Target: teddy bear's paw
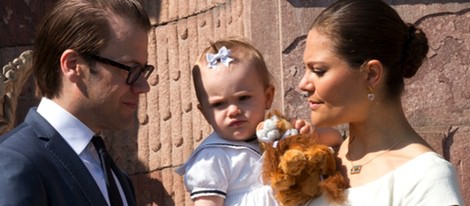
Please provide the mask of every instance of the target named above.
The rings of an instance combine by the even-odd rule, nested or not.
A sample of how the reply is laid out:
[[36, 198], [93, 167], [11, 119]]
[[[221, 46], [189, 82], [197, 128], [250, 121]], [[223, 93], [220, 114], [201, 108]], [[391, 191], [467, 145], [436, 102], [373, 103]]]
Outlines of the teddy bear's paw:
[[312, 197], [304, 193], [300, 190], [296, 189], [291, 189], [293, 190], [284, 191], [276, 193], [275, 198], [279, 201], [281, 206], [297, 206], [302, 205], [306, 203], [310, 200], [312, 199]]
[[320, 183], [321, 186], [323, 190], [326, 194], [327, 200], [331, 203], [341, 203], [345, 201], [346, 200], [346, 196], [344, 192], [345, 189], [349, 187], [349, 186], [340, 172], [336, 172], [334, 175], [330, 176]]
[[277, 175], [273, 175], [270, 182], [273, 189], [277, 191], [281, 191], [288, 190], [291, 186], [295, 184], [295, 179], [292, 177], [285, 174], [275, 174]]
[[317, 145], [316, 147], [312, 147], [308, 149], [304, 152], [307, 157], [308, 161], [312, 163], [318, 163], [324, 161], [325, 159], [326, 158], [333, 155], [328, 148], [328, 147], [321, 145]]
[[312, 197], [313, 198], [320, 196], [322, 193], [322, 187], [320, 187], [320, 183], [321, 179], [320, 178], [320, 174], [317, 173], [317, 174], [303, 177], [301, 182], [299, 182], [299, 185], [303, 193], [308, 195]]
[[306, 157], [302, 151], [296, 150], [287, 150], [283, 155], [279, 164], [279, 166], [283, 172], [287, 173], [285, 174], [296, 176], [300, 174], [304, 168], [306, 164]]

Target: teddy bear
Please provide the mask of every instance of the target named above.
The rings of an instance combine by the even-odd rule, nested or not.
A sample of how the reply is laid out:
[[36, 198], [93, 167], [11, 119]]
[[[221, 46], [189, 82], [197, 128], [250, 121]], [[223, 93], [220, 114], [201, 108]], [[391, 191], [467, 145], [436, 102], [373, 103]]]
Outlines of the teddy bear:
[[316, 142], [315, 134], [308, 135], [299, 133], [287, 119], [276, 110], [267, 114], [267, 118], [258, 125], [256, 133], [261, 147], [263, 151], [263, 166], [262, 177], [264, 182], [270, 184], [273, 190], [276, 200], [283, 206], [295, 206], [307, 203], [308, 201], [325, 194], [326, 199], [333, 204], [340, 204], [345, 201], [344, 189], [348, 188], [344, 178], [336, 168], [336, 157], [332, 148]]

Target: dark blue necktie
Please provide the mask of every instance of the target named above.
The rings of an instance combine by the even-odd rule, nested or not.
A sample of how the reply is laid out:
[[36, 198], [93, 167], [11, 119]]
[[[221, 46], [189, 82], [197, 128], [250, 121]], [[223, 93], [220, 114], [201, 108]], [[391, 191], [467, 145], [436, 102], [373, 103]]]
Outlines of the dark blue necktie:
[[111, 158], [107, 152], [105, 146], [103, 139], [99, 136], [94, 136], [92, 139], [92, 143], [93, 143], [98, 153], [100, 158], [101, 164], [105, 178], [107, 188], [108, 192], [108, 196], [110, 201], [111, 206], [122, 206], [122, 200], [112, 172], [112, 168], [114, 164], [113, 160]]

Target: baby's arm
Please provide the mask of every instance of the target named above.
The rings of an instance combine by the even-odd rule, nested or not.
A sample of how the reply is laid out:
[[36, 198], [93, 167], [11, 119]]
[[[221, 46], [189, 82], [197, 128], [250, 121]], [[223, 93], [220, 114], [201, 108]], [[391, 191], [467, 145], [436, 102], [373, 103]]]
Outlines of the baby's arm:
[[340, 144], [343, 140], [343, 139], [340, 132], [336, 129], [331, 127], [315, 128], [309, 123], [306, 121], [301, 119], [297, 119], [294, 124], [294, 127], [302, 134], [311, 134], [316, 133], [317, 141], [322, 144], [324, 144], [330, 146], [336, 146]]
[[224, 204], [224, 200], [222, 197], [216, 196], [201, 196], [203, 197], [199, 197], [195, 199], [194, 200], [194, 206], [223, 206]]
[[178, 170], [184, 173], [184, 183], [187, 190], [189, 192], [195, 206], [223, 206], [225, 201], [225, 196], [229, 182], [229, 178], [226, 174], [232, 174], [229, 170], [230, 157], [226, 152], [224, 148], [218, 147], [206, 147], [193, 154], [191, 157], [184, 165], [184, 171]]

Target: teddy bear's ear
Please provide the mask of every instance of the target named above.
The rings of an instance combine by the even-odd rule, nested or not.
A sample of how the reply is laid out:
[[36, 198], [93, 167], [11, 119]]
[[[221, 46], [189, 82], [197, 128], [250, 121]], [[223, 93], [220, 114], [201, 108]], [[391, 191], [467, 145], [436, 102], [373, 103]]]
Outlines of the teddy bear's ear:
[[278, 118], [283, 118], [283, 116], [281, 112], [279, 110], [275, 109], [273, 111], [273, 115], [280, 117]]
[[276, 123], [277, 128], [281, 129], [284, 132], [288, 130], [293, 128], [293, 125], [286, 119], [282, 116], [276, 116], [278, 117], [278, 121]]
[[273, 115], [273, 111], [268, 111], [266, 115], [266, 119], [270, 119]]
[[262, 130], [264, 126], [264, 122], [265, 121], [261, 122], [257, 125], [256, 130], [257, 131]]

